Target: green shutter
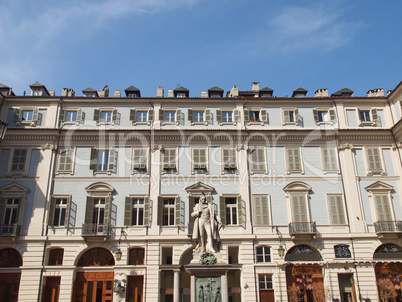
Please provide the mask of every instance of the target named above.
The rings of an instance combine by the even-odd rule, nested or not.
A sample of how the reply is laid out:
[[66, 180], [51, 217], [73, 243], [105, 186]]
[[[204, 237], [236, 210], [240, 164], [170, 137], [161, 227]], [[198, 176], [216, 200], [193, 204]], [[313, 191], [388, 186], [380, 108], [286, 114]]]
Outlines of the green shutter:
[[269, 211], [268, 196], [266, 195], [262, 196], [261, 197], [261, 205], [262, 221], [262, 225], [266, 226], [269, 225]]
[[373, 120], [374, 122], [378, 120], [378, 116], [377, 111], [376, 109], [372, 109], [371, 111]]
[[98, 154], [97, 149], [93, 148], [91, 150], [90, 170], [95, 171], [97, 170], [97, 156]]
[[176, 111], [176, 121], [179, 122], [181, 121], [181, 111], [182, 110], [178, 109]]
[[313, 109], [313, 114], [315, 122], [318, 123], [319, 122], [318, 111], [319, 110]]
[[165, 120], [164, 117], [164, 110], [163, 109], [159, 109], [159, 119], [160, 121], [164, 121]]
[[330, 109], [329, 112], [330, 116], [330, 120], [331, 122], [335, 122], [336, 120], [336, 113], [334, 109]]
[[221, 196], [219, 197], [220, 203], [220, 215], [221, 221], [223, 225], [226, 225], [226, 208], [225, 197]]
[[114, 123], [117, 119], [118, 113], [117, 109], [114, 109], [112, 112], [112, 120]]
[[193, 122], [193, 110], [192, 109], [188, 109], [188, 120], [192, 122]]
[[256, 226], [261, 226], [262, 224], [262, 215], [261, 206], [262, 208], [261, 201], [261, 196], [253, 196], [253, 206], [252, 210], [253, 214], [254, 222], [253, 224]]
[[135, 109], [131, 109], [130, 112], [130, 121], [136, 122], [136, 111]]
[[86, 205], [85, 224], [91, 224], [93, 223], [92, 218], [93, 220], [93, 204], [94, 198], [89, 196], [88, 195]]
[[239, 122], [240, 120], [240, 114], [239, 110], [234, 110], [234, 122]]
[[144, 199], [144, 226], [149, 226], [150, 224], [150, 200], [149, 196], [146, 196]]
[[112, 148], [112, 149], [109, 150], [108, 168], [108, 171], [114, 171], [115, 167], [116, 155], [116, 150]]
[[39, 112], [38, 108], [35, 108], [33, 111], [32, 123], [33, 122], [37, 122], [39, 116]]
[[82, 120], [82, 109], [78, 109], [77, 112], [77, 120], [76, 118], [77, 122], [81, 122]]
[[154, 119], [154, 110], [153, 109], [149, 109], [148, 114], [148, 121], [153, 121]]
[[69, 226], [70, 222], [70, 218], [71, 202], [71, 196], [69, 196], [68, 198], [67, 196], [67, 201], [65, 221], [64, 225], [67, 229]]
[[217, 122], [222, 122], [222, 111], [221, 110], [217, 110], [216, 112], [216, 116]]
[[205, 122], [209, 122], [211, 119], [211, 113], [210, 109], [206, 109], [205, 112]]
[[260, 115], [261, 113], [261, 121], [263, 122], [267, 122], [268, 118], [267, 117], [267, 111], [265, 110], [261, 110]]
[[[56, 199], [55, 197], [51, 197], [50, 201], [48, 217], [48, 226], [53, 226], [54, 218], [55, 203]], [[67, 217], [67, 212], [66, 215]]]
[[245, 122], [249, 122], [250, 121], [249, 114], [249, 110], [248, 109], [244, 109], [244, 118]]
[[65, 117], [66, 111], [67, 110], [61, 109], [59, 115], [59, 120], [60, 122], [64, 122], [65, 121]]
[[163, 199], [160, 195], [158, 198], [158, 225], [161, 226], [163, 225]]
[[95, 109], [94, 112], [94, 121], [99, 122], [100, 118], [100, 111], [99, 109]]
[[15, 108], [14, 111], [14, 122], [20, 122], [21, 118], [20, 116], [21, 110], [19, 108]]
[[104, 220], [104, 224], [107, 225], [110, 223], [110, 212], [112, 200], [113, 199], [109, 196], [105, 198], [105, 207]]
[[239, 196], [235, 199], [237, 199], [237, 206], [238, 220], [237, 224], [239, 225], [243, 225], [244, 221], [245, 222], [243, 217], [243, 213], [242, 200], [241, 196]]
[[131, 226], [132, 224], [131, 218], [132, 214], [132, 198], [130, 197], [125, 197], [125, 207], [124, 224], [126, 226]]
[[176, 226], [180, 226], [181, 224], [181, 202], [180, 197], [175, 197], [175, 224]]
[[299, 114], [298, 109], [295, 109], [295, 118], [294, 122], [297, 124], [299, 121]]
[[289, 110], [285, 110], [283, 111], [284, 123], [286, 123], [290, 122], [290, 117]]
[[393, 220], [391, 210], [389, 203], [388, 196], [386, 195], [376, 195], [375, 198], [376, 202], [377, 210], [378, 221], [391, 221]]

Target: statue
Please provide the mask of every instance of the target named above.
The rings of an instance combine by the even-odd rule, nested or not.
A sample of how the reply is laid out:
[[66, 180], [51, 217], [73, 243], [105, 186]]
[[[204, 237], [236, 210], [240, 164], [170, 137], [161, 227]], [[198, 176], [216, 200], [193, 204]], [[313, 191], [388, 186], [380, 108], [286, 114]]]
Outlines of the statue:
[[221, 221], [214, 208], [212, 204], [208, 204], [205, 194], [203, 193], [199, 200], [199, 203], [195, 206], [191, 215], [195, 219], [194, 224], [194, 228], [192, 238], [199, 241], [195, 249], [195, 250], [199, 252], [208, 252], [215, 253], [219, 251], [221, 242], [219, 234], [219, 231], [222, 226]]
[[203, 285], [200, 285], [199, 290], [198, 297], [198, 301], [200, 302], [204, 302], [204, 290]]

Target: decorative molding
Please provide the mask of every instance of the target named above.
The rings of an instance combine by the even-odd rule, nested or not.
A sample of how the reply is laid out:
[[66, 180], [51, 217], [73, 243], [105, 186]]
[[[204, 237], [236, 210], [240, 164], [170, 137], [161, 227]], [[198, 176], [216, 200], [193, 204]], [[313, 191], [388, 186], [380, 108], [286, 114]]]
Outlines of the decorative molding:
[[343, 143], [345, 144], [340, 144], [338, 147], [339, 150], [343, 150], [348, 149], [353, 150], [354, 148], [354, 146], [353, 145], [348, 143]]

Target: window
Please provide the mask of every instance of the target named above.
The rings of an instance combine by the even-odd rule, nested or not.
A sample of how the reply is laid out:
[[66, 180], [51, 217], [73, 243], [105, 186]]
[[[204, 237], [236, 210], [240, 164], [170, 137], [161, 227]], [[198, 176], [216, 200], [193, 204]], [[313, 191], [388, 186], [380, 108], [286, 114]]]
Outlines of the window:
[[90, 169], [94, 171], [94, 173], [100, 173], [104, 172], [110, 174], [111, 172], [115, 172], [116, 160], [116, 153], [117, 153], [115, 149], [104, 150], [100, 150], [93, 148], [91, 151], [91, 158]]
[[74, 157], [75, 149], [60, 149], [58, 155], [58, 168], [57, 172], [60, 173], [73, 173], [73, 169]]
[[33, 96], [41, 96], [42, 94], [42, 90], [40, 89], [33, 89]]
[[95, 121], [99, 124], [112, 124], [116, 122], [118, 115], [118, 111], [115, 109], [95, 109], [94, 112], [94, 121]]
[[310, 225], [310, 216], [308, 203], [309, 201], [309, 192], [311, 191], [311, 187], [305, 183], [298, 181], [294, 181], [287, 185], [283, 189], [286, 193], [286, 197], [288, 205], [288, 215], [289, 221], [291, 221], [293, 225], [294, 231], [299, 232], [311, 232]]
[[176, 123], [180, 122], [181, 120], [181, 111], [180, 109], [174, 110], [169, 110], [159, 109], [159, 120], [163, 122], [163, 124]]
[[202, 111], [194, 111], [193, 114], [193, 120], [196, 124], [196, 122], [202, 122], [200, 123], [204, 122], [204, 112]]
[[307, 204], [306, 195], [292, 195], [291, 198], [292, 221], [293, 222], [308, 222], [309, 220], [308, 209]]
[[286, 158], [287, 172], [288, 174], [293, 173], [303, 173], [303, 169], [302, 162], [301, 152], [300, 148], [286, 148]]
[[61, 109], [60, 112], [59, 117], [59, 121], [65, 124], [72, 124], [76, 123], [79, 124], [82, 120], [82, 115], [83, 117], [82, 110], [80, 109]]
[[162, 155], [163, 156], [162, 161], [162, 172], [165, 173], [175, 173], [178, 171], [177, 166], [177, 162], [176, 149], [164, 149]]
[[259, 274], [259, 288], [260, 290], [269, 289], [273, 289], [272, 276], [273, 275], [263, 274]]
[[33, 110], [23, 110], [22, 113], [22, 121], [32, 121], [33, 115]]
[[251, 153], [250, 157], [249, 158], [251, 162], [250, 165], [252, 174], [257, 173], [267, 173], [267, 165], [266, 161], [265, 148], [254, 148], [256, 149], [250, 151]]
[[343, 197], [342, 195], [332, 195], [332, 194], [327, 196], [328, 206], [329, 210], [330, 224], [335, 225], [342, 225], [346, 224], [346, 218], [344, 206]]
[[326, 172], [338, 172], [338, 168], [337, 151], [335, 148], [321, 148], [322, 161], [323, 167], [323, 171]]
[[144, 265], [144, 260], [145, 250], [142, 248], [131, 248], [129, 251], [129, 265]]
[[385, 171], [383, 167], [382, 156], [382, 150], [378, 147], [368, 147], [367, 149], [366, 147], [367, 165], [367, 173], [370, 174], [379, 174], [377, 173], [385, 174]]
[[298, 124], [299, 120], [299, 116], [298, 109], [283, 109], [282, 112], [282, 123], [283, 125], [290, 124]]
[[267, 114], [266, 110], [253, 110], [245, 109], [244, 112], [245, 122], [250, 123], [262, 123], [262, 124], [267, 121]]
[[359, 116], [360, 122], [359, 126], [364, 125], [375, 125], [378, 118], [377, 110], [375, 109], [359, 109]]
[[125, 208], [125, 219], [124, 224], [128, 226], [149, 226], [149, 214], [150, 206], [149, 197], [135, 197], [129, 196], [131, 197], [126, 197]]
[[207, 157], [207, 153], [208, 149], [192, 149], [192, 173], [202, 173], [206, 174], [208, 170], [207, 163], [208, 162]]
[[237, 151], [233, 148], [229, 148], [231, 149], [222, 149], [222, 160], [223, 158], [222, 167], [222, 172], [223, 174], [230, 173], [236, 173], [237, 169], [236, 152]]
[[22, 124], [33, 126], [35, 126], [38, 121], [39, 115], [39, 109], [37, 108], [15, 108], [14, 111], [14, 122], [16, 126], [18, 126]]
[[178, 92], [176, 95], [177, 98], [185, 98], [186, 96], [187, 95], [183, 92]]
[[256, 257], [257, 263], [266, 263], [271, 262], [271, 260], [270, 247], [265, 246], [261, 246], [256, 248]]
[[394, 192], [394, 188], [390, 185], [380, 181], [378, 181], [368, 186], [364, 189], [368, 192], [368, 196], [370, 200], [372, 215], [373, 213], [373, 219], [377, 233], [384, 232], [395, 232], [397, 227], [399, 230], [399, 225], [394, 224], [395, 218], [392, 199], [392, 192]]
[[220, 109], [216, 111], [216, 115], [217, 121], [220, 125], [231, 123], [237, 123], [240, 119], [240, 114], [239, 110], [231, 110], [233, 111], [226, 110], [222, 110]]
[[154, 113], [153, 109], [131, 109], [130, 112], [130, 119], [133, 123], [134, 125], [137, 124], [146, 124], [144, 123], [150, 124], [151, 120], [152, 122], [154, 118]]
[[132, 155], [132, 173], [147, 173], [147, 165], [148, 159], [147, 161], [148, 155], [148, 149], [133, 148]]
[[10, 152], [10, 157], [8, 165], [8, 172], [7, 174], [8, 176], [17, 174], [21, 175], [26, 176], [28, 175], [29, 163], [31, 153], [31, 149], [11, 149]]
[[168, 226], [181, 225], [185, 222], [182, 222], [182, 209], [181, 204], [180, 197], [158, 197], [158, 224], [162, 226]]
[[[85, 220], [86, 225], [94, 226], [91, 231], [95, 234], [99, 232], [103, 232], [105, 230], [101, 227], [109, 224], [110, 218], [111, 196], [107, 196], [105, 197], [87, 197], [86, 211]], [[99, 228], [96, 226], [100, 226]]]
[[161, 264], [164, 265], [172, 265], [173, 263], [173, 247], [162, 247], [162, 251]]
[[317, 125], [322, 124], [329, 123], [333, 124], [335, 122], [336, 118], [335, 110], [331, 109], [313, 109], [313, 111], [314, 119]]
[[64, 249], [60, 248], [54, 248], [49, 251], [49, 256], [48, 265], [53, 266], [58, 266], [63, 264]]
[[375, 194], [374, 197], [375, 204], [377, 217], [377, 221], [394, 221], [392, 212], [389, 200], [389, 198], [388, 194]]
[[338, 246], [334, 246], [335, 259], [336, 258], [351, 258], [351, 253], [349, 249], [349, 246], [345, 245], [336, 245]]
[[242, 203], [241, 196], [231, 197], [221, 196], [220, 199], [220, 217], [223, 224], [224, 225], [239, 225], [243, 224], [243, 208]]
[[7, 198], [6, 201], [4, 208], [4, 216], [2, 224], [5, 225], [13, 225], [17, 223], [18, 221], [18, 212], [20, 203], [20, 199], [18, 198]]
[[204, 110], [188, 109], [188, 120], [193, 124], [191, 125], [198, 124], [203, 124], [207, 125], [208, 123], [211, 119], [211, 114], [209, 109]]
[[270, 216], [269, 199], [269, 195], [253, 195], [253, 199], [252, 197], [253, 203], [253, 216], [254, 220], [253, 222], [254, 226], [268, 226], [270, 223]]
[[54, 196], [51, 201], [49, 212], [50, 221], [49, 222], [51, 226], [57, 227], [64, 226], [68, 227], [69, 226], [70, 204], [71, 197], [69, 196], [64, 197]]

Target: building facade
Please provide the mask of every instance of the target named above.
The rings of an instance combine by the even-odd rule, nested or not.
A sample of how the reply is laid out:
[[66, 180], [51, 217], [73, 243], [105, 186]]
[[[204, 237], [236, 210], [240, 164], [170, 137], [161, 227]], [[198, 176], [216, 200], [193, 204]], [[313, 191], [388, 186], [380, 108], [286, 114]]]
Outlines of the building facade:
[[272, 89], [253, 83], [251, 91], [241, 91], [235, 86], [225, 95], [221, 88], [215, 87], [201, 93], [201, 97], [191, 97], [187, 89], [180, 87], [169, 91], [166, 98], [162, 87], [158, 87], [156, 97], [144, 97], [134, 85], [109, 97], [107, 85], [100, 92], [88, 87], [77, 97], [72, 89], [63, 89], [61, 97], [37, 82], [31, 85], [31, 95], [16, 96], [8, 86], [0, 85], [0, 119], [10, 123], [0, 148], [0, 296], [16, 301], [195, 301], [193, 278], [187, 267], [191, 264], [195, 243], [192, 239], [193, 221], [190, 215], [203, 192], [214, 206], [224, 226], [219, 232], [222, 241], [219, 259], [228, 268], [221, 280], [227, 290], [227, 301], [379, 301], [387, 299], [401, 300], [402, 250], [401, 158], [402, 136], [402, 83], [385, 95], [382, 89], [369, 90], [365, 97], [356, 97], [348, 87], [329, 95], [327, 89], [318, 89], [311, 98], [302, 87], [293, 91], [292, 97], [274, 97]]

